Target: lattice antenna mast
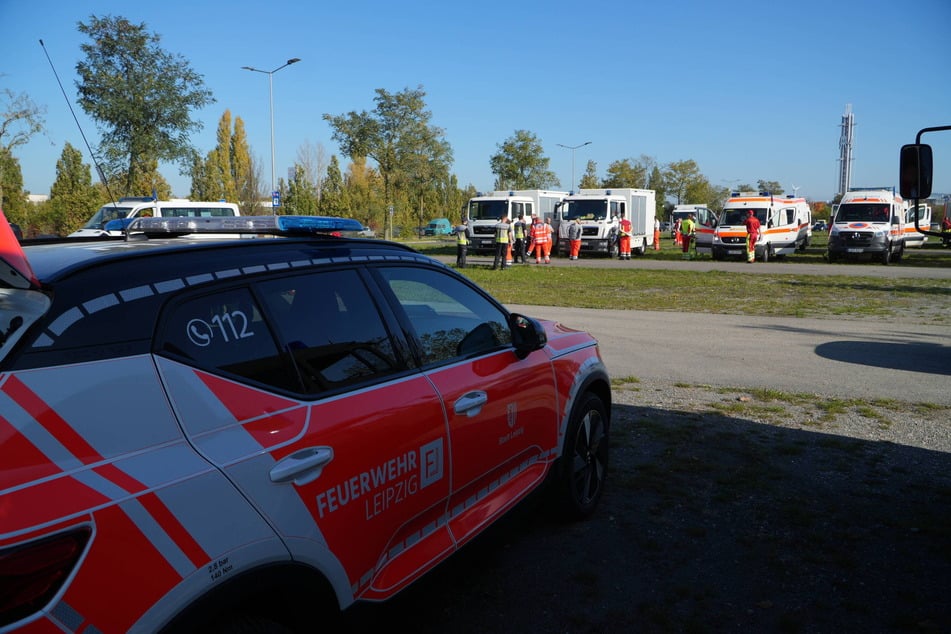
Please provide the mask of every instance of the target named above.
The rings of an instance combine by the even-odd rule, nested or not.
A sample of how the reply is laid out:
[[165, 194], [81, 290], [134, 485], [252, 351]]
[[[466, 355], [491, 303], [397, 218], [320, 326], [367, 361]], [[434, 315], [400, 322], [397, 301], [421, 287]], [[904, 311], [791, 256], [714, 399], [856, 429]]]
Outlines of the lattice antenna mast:
[[851, 104], [847, 104], [845, 112], [842, 117], [841, 122], [841, 134], [839, 144], [840, 149], [839, 168], [839, 181], [838, 192], [840, 196], [847, 192], [851, 185], [851, 173], [852, 159], [854, 119]]

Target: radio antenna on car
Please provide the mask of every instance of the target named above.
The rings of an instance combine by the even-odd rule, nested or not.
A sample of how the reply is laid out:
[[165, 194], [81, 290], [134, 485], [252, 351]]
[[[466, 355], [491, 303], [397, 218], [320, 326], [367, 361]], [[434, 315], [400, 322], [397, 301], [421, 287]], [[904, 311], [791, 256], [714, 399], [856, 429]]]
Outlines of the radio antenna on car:
[[102, 182], [111, 201], [116, 205], [116, 200], [112, 193], [107, 179], [83, 131], [69, 99], [64, 89], [54, 65], [42, 39], [40, 39], [39, 43], [44, 52], [63, 95], [66, 102], [88, 150]]

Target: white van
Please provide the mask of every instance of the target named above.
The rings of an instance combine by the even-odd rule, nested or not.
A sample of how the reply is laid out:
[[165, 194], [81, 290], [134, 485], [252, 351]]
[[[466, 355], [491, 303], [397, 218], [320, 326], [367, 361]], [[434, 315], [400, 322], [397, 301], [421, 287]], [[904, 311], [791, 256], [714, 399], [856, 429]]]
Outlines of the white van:
[[108, 203], [99, 209], [82, 228], [72, 233], [68, 237], [84, 237], [121, 236], [125, 227], [135, 218], [149, 217], [232, 217], [241, 215], [236, 203], [191, 201], [187, 199], [176, 199], [161, 201], [150, 198], [132, 197], [119, 198], [118, 203]]

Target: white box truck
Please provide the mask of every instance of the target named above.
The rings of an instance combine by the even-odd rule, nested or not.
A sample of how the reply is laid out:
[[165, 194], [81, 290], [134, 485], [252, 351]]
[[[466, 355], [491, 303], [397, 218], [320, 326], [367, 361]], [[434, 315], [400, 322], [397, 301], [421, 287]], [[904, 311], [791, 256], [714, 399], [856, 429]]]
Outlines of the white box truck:
[[617, 233], [621, 212], [632, 221], [631, 249], [634, 254], [643, 255], [654, 242], [654, 225], [656, 209], [656, 196], [654, 190], [626, 188], [606, 189], [582, 189], [565, 197], [557, 210], [554, 225], [558, 239], [556, 247], [559, 254], [566, 254], [568, 247], [567, 233], [569, 224], [577, 218], [581, 219], [582, 229], [581, 253], [598, 253], [616, 257], [618, 253]]
[[464, 216], [468, 219], [472, 238], [469, 248], [469, 253], [492, 253], [495, 247], [495, 227], [501, 219], [507, 217], [512, 221], [521, 218], [530, 225], [535, 216], [553, 219], [556, 207], [567, 194], [567, 192], [547, 190], [506, 190], [479, 194], [468, 201]]

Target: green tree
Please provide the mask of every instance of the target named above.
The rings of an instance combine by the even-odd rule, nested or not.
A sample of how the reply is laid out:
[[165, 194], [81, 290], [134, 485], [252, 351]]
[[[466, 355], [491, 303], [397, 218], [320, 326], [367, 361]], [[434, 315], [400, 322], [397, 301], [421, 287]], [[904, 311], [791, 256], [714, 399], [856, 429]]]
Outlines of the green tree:
[[0, 204], [9, 218], [26, 211], [26, 200], [23, 194], [22, 174], [19, 163], [13, 155], [13, 150], [17, 147], [25, 144], [36, 134], [43, 131], [45, 108], [35, 104], [26, 93], [15, 94], [12, 90], [5, 88], [0, 91]]
[[663, 171], [664, 189], [667, 196], [674, 199], [676, 204], [684, 204], [694, 202], [689, 199], [690, 190], [700, 182], [706, 180], [701, 173], [695, 161], [691, 160], [669, 163]]
[[317, 191], [316, 187], [306, 176], [304, 168], [301, 164], [294, 164], [294, 177], [288, 182], [288, 190], [285, 202], [286, 208], [285, 213], [300, 215], [315, 215], [318, 207]]
[[784, 187], [776, 181], [758, 180], [759, 191], [764, 191], [769, 192], [776, 195], [781, 195], [784, 191]]
[[[341, 115], [323, 114], [333, 131], [331, 136], [339, 145], [343, 154], [355, 162], [368, 158], [375, 162], [383, 185], [383, 198], [386, 203], [396, 203], [394, 185], [417, 190], [447, 171], [453, 159], [449, 144], [444, 139], [444, 131], [430, 123], [432, 113], [426, 109], [422, 85], [413, 90], [407, 89], [393, 94], [383, 89], [376, 89], [374, 111], [351, 112]], [[403, 191], [404, 200], [408, 192]]]
[[655, 215], [660, 218], [668, 218], [668, 212], [666, 198], [666, 187], [662, 171], [658, 165], [654, 164], [651, 169], [647, 184], [647, 189], [655, 190]]
[[[214, 102], [211, 92], [204, 87], [202, 76], [194, 71], [183, 57], [170, 54], [160, 47], [158, 36], [147, 32], [144, 24], [133, 24], [123, 17], [90, 17], [89, 23], [78, 22], [78, 30], [91, 40], [80, 47], [86, 58], [77, 63], [79, 104], [96, 123], [102, 136], [98, 150], [108, 174], [119, 178], [119, 195], [140, 192], [140, 174], [149, 172], [161, 161], [179, 162], [185, 170], [192, 165], [194, 151], [189, 142], [189, 134], [202, 128], [201, 121], [192, 119], [191, 112]], [[155, 180], [154, 174], [145, 180]]]
[[537, 137], [527, 130], [516, 130], [513, 135], [497, 146], [498, 150], [490, 159], [491, 171], [496, 175], [495, 188], [499, 190], [548, 189], [560, 187], [560, 183], [554, 172], [549, 169], [550, 159], [544, 155], [543, 148]]
[[320, 215], [338, 216], [342, 214], [344, 209], [344, 183], [338, 159], [336, 155], [332, 155], [326, 170], [326, 174], [321, 183], [321, 192], [319, 208]]
[[586, 189], [596, 189], [600, 187], [600, 184], [597, 175], [597, 166], [594, 160], [588, 159], [585, 171], [579, 183], [579, 188]]
[[624, 159], [610, 163], [606, 176], [602, 183], [602, 187], [607, 188], [634, 188], [645, 189], [648, 179], [648, 172], [646, 167], [629, 159]]
[[27, 231], [27, 217], [29, 203], [24, 193], [22, 174], [19, 162], [6, 147], [0, 147], [0, 197], [0, 207], [10, 222], [20, 223], [22, 230]]
[[67, 142], [56, 165], [56, 178], [51, 187], [50, 196], [51, 219], [54, 225], [50, 231], [62, 235], [66, 235], [82, 227], [95, 210], [105, 202], [92, 181], [90, 166], [83, 162], [81, 152]]
[[218, 187], [217, 195], [206, 200], [217, 200], [221, 199], [233, 202], [238, 200], [238, 196], [233, 158], [233, 148], [232, 123], [230, 110], [226, 109], [219, 121], [216, 137], [217, 145], [211, 152], [209, 158], [209, 164], [211, 175]]

